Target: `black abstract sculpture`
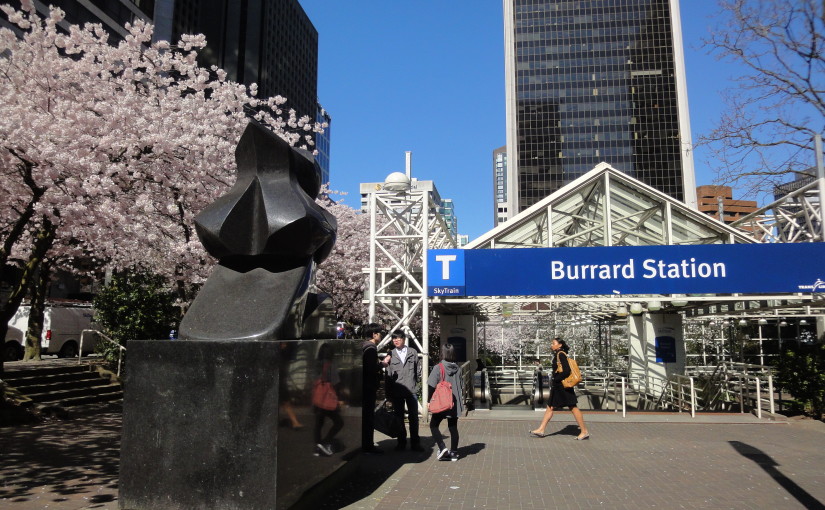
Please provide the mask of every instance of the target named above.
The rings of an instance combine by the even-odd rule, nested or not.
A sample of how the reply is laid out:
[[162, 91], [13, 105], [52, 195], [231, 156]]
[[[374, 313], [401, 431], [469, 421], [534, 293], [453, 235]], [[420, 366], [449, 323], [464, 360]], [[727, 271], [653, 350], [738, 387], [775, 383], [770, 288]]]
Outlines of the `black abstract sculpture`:
[[248, 124], [238, 144], [235, 154], [238, 171], [238, 180], [229, 192], [204, 209], [195, 219], [197, 233], [204, 246], [219, 262], [185, 315], [180, 326], [180, 338], [186, 340], [217, 341], [235, 340], [260, 341], [289, 339], [334, 337], [334, 321], [330, 296], [309, 293], [314, 267], [328, 256], [335, 242], [337, 225], [334, 217], [314, 202], [320, 189], [319, 171], [313, 157], [307, 151], [296, 149], [267, 129], [253, 121]]

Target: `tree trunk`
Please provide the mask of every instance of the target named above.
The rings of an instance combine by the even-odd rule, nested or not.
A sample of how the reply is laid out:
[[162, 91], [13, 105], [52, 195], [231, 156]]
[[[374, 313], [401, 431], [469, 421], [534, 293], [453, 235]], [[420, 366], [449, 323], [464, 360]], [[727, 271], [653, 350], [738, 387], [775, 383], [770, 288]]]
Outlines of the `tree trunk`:
[[[56, 228], [49, 220], [44, 218], [43, 225], [35, 237], [33, 248], [29, 259], [23, 267], [22, 274], [12, 286], [12, 290], [7, 301], [0, 308], [0, 337], [4, 342], [8, 329], [8, 323], [16, 313], [32, 283], [32, 278], [42, 262], [45, 255], [51, 248], [55, 238]], [[0, 377], [3, 373], [3, 361], [0, 357]]]
[[41, 342], [44, 324], [45, 304], [48, 287], [50, 279], [51, 267], [49, 262], [43, 262], [41, 266], [36, 279], [33, 283], [31, 295], [31, 304], [26, 336], [25, 343], [25, 352], [23, 361], [35, 360], [36, 361], [42, 361], [41, 354]]

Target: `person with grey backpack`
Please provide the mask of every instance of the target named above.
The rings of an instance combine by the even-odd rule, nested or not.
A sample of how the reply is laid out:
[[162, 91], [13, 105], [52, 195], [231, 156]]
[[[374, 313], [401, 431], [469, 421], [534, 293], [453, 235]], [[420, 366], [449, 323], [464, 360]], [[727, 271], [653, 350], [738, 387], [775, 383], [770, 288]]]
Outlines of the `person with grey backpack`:
[[[428, 378], [431, 416], [430, 425], [430, 430], [438, 448], [436, 459], [440, 461], [457, 461], [459, 457], [457, 450], [459, 441], [458, 422], [458, 416], [464, 412], [463, 391], [459, 365], [456, 362], [456, 356], [454, 346], [448, 343], [442, 347], [442, 361], [434, 366]], [[443, 437], [439, 429], [440, 423], [446, 419], [450, 436], [450, 449], [446, 447]], [[451, 400], [444, 395], [448, 389], [452, 391]]]

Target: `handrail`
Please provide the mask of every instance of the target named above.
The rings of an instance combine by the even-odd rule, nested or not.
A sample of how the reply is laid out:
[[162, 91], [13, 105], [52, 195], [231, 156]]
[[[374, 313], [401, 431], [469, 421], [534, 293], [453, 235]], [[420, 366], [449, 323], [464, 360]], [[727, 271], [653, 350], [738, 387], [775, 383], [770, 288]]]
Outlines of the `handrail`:
[[81, 331], [80, 342], [80, 346], [78, 354], [78, 363], [80, 363], [82, 355], [84, 338], [87, 333], [92, 333], [99, 337], [101, 337], [119, 348], [119, 352], [117, 374], [118, 378], [120, 376], [122, 363], [122, 357], [125, 350], [126, 352], [126, 348], [106, 335], [99, 331], [90, 329], [85, 329]]
[[605, 385], [604, 393], [606, 398], [608, 391], [608, 386], [612, 386], [613, 390], [614, 412], [618, 412], [619, 399], [617, 394], [619, 386], [621, 389], [621, 399], [622, 417], [626, 417], [626, 397], [627, 391], [626, 378], [622, 376], [613, 375], [609, 377], [609, 383]]
[[469, 405], [465, 405], [472, 402], [473, 391], [472, 390], [473, 385], [472, 376], [473, 372], [471, 370], [472, 362], [466, 361], [460, 365], [459, 375], [462, 382], [462, 397], [465, 404], [464, 408], [465, 410], [465, 416], [469, 409]]

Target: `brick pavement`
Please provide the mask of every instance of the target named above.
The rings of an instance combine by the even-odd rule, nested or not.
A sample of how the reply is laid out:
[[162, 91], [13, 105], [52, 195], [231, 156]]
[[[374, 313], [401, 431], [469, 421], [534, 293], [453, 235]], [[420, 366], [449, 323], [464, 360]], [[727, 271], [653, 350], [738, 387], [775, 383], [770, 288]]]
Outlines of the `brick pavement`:
[[[592, 414], [588, 425], [593, 438], [582, 442], [571, 440], [578, 431], [571, 417], [552, 422], [547, 431], [555, 434], [543, 439], [529, 438], [527, 432], [538, 423], [539, 413], [524, 415], [528, 421], [511, 418], [504, 420], [459, 419], [462, 458], [456, 463], [435, 461], [433, 454], [417, 455], [410, 452], [361, 459], [360, 482], [371, 487], [371, 495], [354, 494], [352, 483], [332, 495], [326, 508], [376, 509], [446, 509], [485, 508], [489, 509], [606, 508], [624, 509], [655, 508], [770, 509], [825, 508], [825, 423], [812, 421], [760, 422], [746, 415], [742, 421], [700, 417], [688, 423], [658, 422], [637, 422], [632, 418], [599, 420]], [[401, 456], [407, 463], [391, 472], [381, 466]], [[391, 448], [392, 440], [382, 441], [385, 450]]]
[[[514, 416], [488, 415], [490, 419], [460, 419], [462, 460], [454, 463], [435, 461], [433, 453], [389, 452], [384, 456], [358, 457], [354, 465], [332, 483], [317, 489], [325, 491], [321, 508], [386, 509], [456, 509], [639, 508], [825, 508], [825, 424], [809, 420], [780, 423], [746, 419], [744, 423], [724, 423], [702, 418], [677, 422], [647, 421], [590, 415], [591, 441], [572, 441], [575, 427], [564, 414], [547, 429], [555, 434], [543, 439], [528, 438], [527, 431], [538, 422], [539, 412]], [[32, 426], [0, 428], [0, 508], [7, 510], [60, 509], [116, 509], [120, 413], [112, 412], [68, 421], [54, 421]], [[389, 451], [394, 443], [385, 438], [381, 444]], [[421, 436], [430, 437], [426, 427]]]

